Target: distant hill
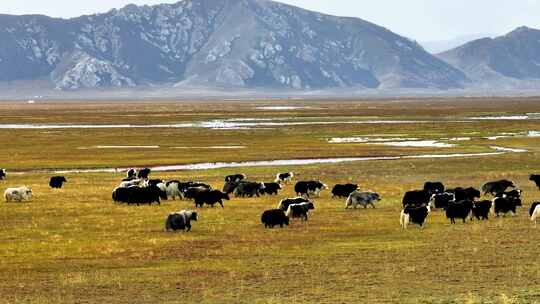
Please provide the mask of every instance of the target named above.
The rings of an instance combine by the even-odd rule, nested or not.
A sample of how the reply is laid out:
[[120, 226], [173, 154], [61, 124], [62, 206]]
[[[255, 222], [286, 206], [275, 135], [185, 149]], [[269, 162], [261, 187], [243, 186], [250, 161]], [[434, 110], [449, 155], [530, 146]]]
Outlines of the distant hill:
[[490, 87], [533, 87], [540, 88], [540, 30], [524, 27], [520, 27], [506, 35], [492, 39], [486, 38], [473, 41], [452, 50], [436, 55], [441, 59], [461, 70], [472, 80], [475, 85]]
[[[106, 13], [69, 19], [58, 19], [36, 15], [18, 16], [0, 15], [0, 82], [9, 83], [36, 81], [41, 85], [48, 83], [51, 87], [63, 90], [121, 87], [202, 85], [208, 87], [317, 89], [342, 87], [390, 89], [395, 88], [418, 88], [441, 89], [461, 88], [468, 81], [464, 73], [425, 51], [415, 42], [361, 19], [334, 17], [267, 0], [186, 0], [178, 3], [152, 6], [129, 6]], [[440, 58], [458, 63], [452, 56], [443, 54]]]
[[471, 41], [483, 38], [490, 37], [494, 37], [497, 35], [487, 34], [475, 34], [473, 35], [465, 35], [446, 40], [426, 41], [421, 41], [420, 43], [428, 52], [432, 54], [436, 54], [444, 52], [453, 49]]

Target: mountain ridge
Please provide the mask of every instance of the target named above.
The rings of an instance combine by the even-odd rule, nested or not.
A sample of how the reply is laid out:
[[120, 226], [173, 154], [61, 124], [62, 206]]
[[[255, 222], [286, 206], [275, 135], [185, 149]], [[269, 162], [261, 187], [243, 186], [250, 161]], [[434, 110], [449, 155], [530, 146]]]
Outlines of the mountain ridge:
[[540, 40], [540, 30], [535, 29], [524, 26], [521, 26], [503, 36], [479, 39], [470, 42], [451, 50], [436, 55], [451, 65], [459, 69], [463, 72], [476, 84], [482, 86], [504, 86], [515, 87], [528, 86], [539, 87], [540, 81]]
[[463, 87], [468, 81], [464, 73], [428, 53], [414, 41], [396, 34], [387, 29], [358, 18], [331, 16], [268, 0], [185, 0], [177, 3], [139, 6], [130, 5], [101, 14], [87, 15], [68, 19], [54, 18], [41, 15], [26, 15], [22, 16], [0, 15], [0, 81], [35, 80], [47, 80], [56, 88], [62, 90], [75, 90], [84, 88], [129, 87], [169, 84], [179, 86], [187, 84], [248, 88], [256, 87], [310, 89], [343, 87], [368, 88], [415, 88], [446, 89]]

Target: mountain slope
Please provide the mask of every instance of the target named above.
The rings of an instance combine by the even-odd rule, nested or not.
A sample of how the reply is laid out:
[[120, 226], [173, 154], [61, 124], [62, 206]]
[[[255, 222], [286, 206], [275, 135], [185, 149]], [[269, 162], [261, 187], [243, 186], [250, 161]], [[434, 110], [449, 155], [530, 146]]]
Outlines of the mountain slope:
[[0, 81], [29, 80], [49, 80], [59, 89], [95, 88], [112, 86], [117, 87], [158, 84], [197, 84], [226, 87], [283, 87], [299, 89], [341, 87], [392, 88], [437, 88], [441, 89], [461, 87], [467, 80], [463, 73], [424, 51], [418, 44], [378, 26], [359, 19], [329, 16], [266, 0], [187, 0], [170, 5], [142, 6], [129, 5], [122, 9], [101, 14], [64, 20], [40, 16], [18, 16], [0, 15]]
[[445, 40], [427, 41], [421, 41], [420, 43], [424, 48], [427, 51], [432, 54], [439, 54], [463, 45], [467, 43], [475, 40], [484, 38], [489, 37], [493, 37], [498, 36], [491, 34], [473, 34], [469, 35], [465, 35]]
[[473, 41], [455, 49], [439, 54], [438, 57], [463, 71], [470, 78], [477, 83], [489, 85], [508, 84], [518, 85], [528, 81], [535, 81], [540, 80], [540, 30], [533, 29], [525, 27], [521, 27], [503, 36], [492, 39], [486, 38]]

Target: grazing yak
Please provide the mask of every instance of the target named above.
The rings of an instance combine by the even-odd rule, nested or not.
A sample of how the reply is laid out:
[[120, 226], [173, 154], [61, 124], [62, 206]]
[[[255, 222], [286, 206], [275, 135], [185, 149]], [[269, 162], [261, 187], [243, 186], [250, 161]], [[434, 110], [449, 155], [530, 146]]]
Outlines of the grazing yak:
[[296, 194], [298, 195], [310, 197], [313, 196], [318, 197], [320, 196], [320, 192], [325, 189], [329, 189], [327, 188], [329, 187], [320, 181], [301, 181], [297, 183], [296, 184], [294, 188]]
[[50, 178], [49, 185], [51, 188], [55, 188], [58, 189], [62, 188], [63, 184], [63, 183], [67, 182], [66, 178], [63, 176], [55, 176]]
[[159, 205], [161, 204], [161, 199], [166, 200], [167, 198], [166, 193], [156, 186], [150, 186], [148, 187], [131, 187], [127, 189], [131, 189], [130, 190], [127, 203], [131, 205], [131, 204], [135, 204], [138, 206], [142, 204], [146, 204], [150, 205], [155, 202]]
[[167, 200], [166, 193], [156, 186], [143, 187], [133, 186], [131, 187], [118, 187], [113, 190], [112, 194], [112, 198], [114, 202], [121, 203], [126, 203], [130, 205], [134, 204], [138, 206], [142, 204], [146, 204], [150, 205], [153, 203], [161, 204], [161, 199]]
[[[131, 187], [116, 187], [112, 192], [112, 198], [115, 203], [127, 203], [129, 199], [129, 195], [131, 191], [130, 188]], [[135, 187], [137, 186], [132, 186]]]
[[463, 223], [465, 223], [467, 218], [471, 216], [471, 213], [473, 209], [473, 202], [468, 200], [462, 200], [464, 201], [454, 202], [450, 202], [447, 207], [446, 210], [446, 217], [451, 220], [451, 224], [455, 224], [455, 219], [457, 218], [462, 219]]
[[234, 192], [235, 197], [252, 197], [256, 196], [259, 197], [261, 193], [265, 188], [265, 184], [264, 183], [254, 182], [240, 181], [234, 190], [233, 194]]
[[451, 192], [444, 192], [442, 193], [432, 194], [430, 201], [431, 206], [432, 206], [437, 209], [446, 209], [449, 203], [454, 202], [455, 200], [455, 194]]
[[[540, 175], [536, 175], [534, 174], [530, 176], [529, 180], [534, 182], [539, 189], [540, 189]], [[1, 176], [1, 172], [0, 174]]]
[[166, 219], [165, 228], [165, 232], [184, 230], [188, 232], [191, 231], [191, 221], [198, 221], [198, 214], [196, 211], [188, 210], [183, 210], [179, 212], [170, 213]]
[[346, 209], [348, 209], [351, 205], [355, 210], [359, 204], [365, 208], [369, 205], [371, 205], [374, 209], [375, 207], [374, 202], [377, 202], [381, 200], [381, 196], [377, 193], [371, 192], [365, 192], [353, 191], [348, 197], [346, 201], [345, 208]]
[[496, 195], [506, 191], [509, 188], [516, 188], [515, 184], [511, 181], [507, 180], [500, 180], [498, 181], [488, 182], [482, 186], [482, 190], [485, 194], [489, 194]]
[[212, 207], [214, 207], [214, 205], [218, 203], [220, 204], [222, 208], [224, 208], [223, 201], [224, 200], [230, 200], [229, 196], [225, 193], [222, 192], [218, 190], [214, 190], [210, 191], [207, 191], [198, 193], [194, 198], [196, 207], [203, 207], [204, 203]]
[[431, 211], [431, 207], [428, 205], [417, 206], [413, 205], [406, 205], [401, 212], [400, 217], [400, 224], [403, 229], [407, 229], [409, 223], [418, 224], [422, 229], [426, 221], [427, 217]]
[[143, 168], [145, 169], [140, 169], [137, 174], [137, 178], [142, 179], [147, 179], [151, 172], [151, 169], [149, 168]]
[[309, 211], [315, 209], [314, 204], [310, 202], [306, 202], [306, 203], [295, 204], [289, 205], [288, 210], [287, 208], [286, 216], [290, 219], [299, 218], [303, 221], [307, 221], [308, 217]]
[[465, 188], [459, 187], [457, 188], [448, 190], [445, 192], [452, 193], [453, 193], [455, 197], [455, 201], [461, 201], [466, 200], [475, 201], [478, 197], [478, 200], [481, 196], [481, 192], [475, 188], [471, 187]]
[[280, 209], [271, 209], [273, 210], [268, 210], [263, 213], [261, 217], [261, 221], [265, 226], [265, 228], [273, 228], [277, 225], [279, 225], [283, 229], [284, 225], [288, 226], [289, 224], [289, 219], [286, 215], [284, 211]]
[[537, 223], [537, 221], [540, 217], [540, 202], [533, 202], [530, 208], [529, 213], [531, 221], [532, 222], [536, 225]]
[[278, 173], [276, 176], [275, 182], [278, 183], [286, 183], [291, 182], [294, 177], [294, 173], [292, 172], [288, 172], [284, 173]]
[[169, 181], [165, 183], [165, 187], [167, 195], [167, 197], [173, 199], [171, 200], [175, 200], [177, 196], [181, 201], [183, 198], [183, 194], [181, 190], [180, 189], [180, 182], [178, 181]]
[[283, 189], [282, 188], [281, 184], [273, 182], [269, 183], [264, 183], [264, 190], [263, 188], [260, 192], [261, 195], [266, 195], [264, 194], [271, 195], [278, 195], [279, 190]]
[[178, 187], [179, 189], [182, 193], [185, 197], [185, 195], [189, 188], [205, 188], [208, 190], [213, 190], [213, 188], [209, 185], [205, 183], [200, 182], [196, 182], [192, 181], [184, 182], [175, 181], [173, 182], [178, 182]]
[[429, 191], [428, 192], [432, 195], [442, 193], [445, 191], [445, 186], [440, 182], [425, 182], [423, 190]]
[[196, 198], [199, 194], [212, 191], [211, 189], [203, 186], [199, 186], [195, 187], [190, 187], [186, 189], [183, 193], [183, 195], [185, 199], [192, 200]]
[[489, 213], [491, 209], [492, 205], [492, 202], [488, 200], [482, 200], [484, 201], [474, 202], [473, 203], [472, 215], [478, 220], [488, 220], [489, 218]]
[[222, 190], [224, 193], [231, 194], [234, 192], [239, 183], [237, 182], [225, 182], [225, 183]]
[[333, 188], [331, 192], [332, 194], [332, 198], [347, 198], [354, 191], [358, 190], [359, 186], [356, 184], [352, 184], [348, 183], [350, 184], [336, 184]]
[[28, 200], [32, 198], [33, 194], [32, 190], [30, 187], [24, 186], [20, 186], [22, 187], [12, 188], [7, 188], [4, 193], [4, 197], [6, 202], [17, 201], [15, 202], [20, 202]]
[[293, 204], [310, 203], [314, 203], [308, 199], [302, 197], [298, 197], [296, 198], [288, 198], [281, 200], [277, 207], [279, 209], [285, 212], [286, 211], [287, 211], [289, 206]]
[[7, 170], [5, 169], [0, 168], [0, 180], [5, 180], [7, 177]]
[[498, 217], [501, 213], [505, 215], [510, 212], [511, 212], [513, 216], [517, 213], [516, 212], [517, 207], [522, 205], [521, 203], [521, 199], [514, 197], [508, 197], [504, 196], [506, 197], [497, 197], [493, 199], [492, 204], [492, 210], [494, 214]]
[[404, 206], [417, 206], [428, 205], [430, 201], [431, 197], [430, 193], [428, 191], [424, 190], [412, 190], [414, 191], [410, 191], [406, 192], [402, 200], [403, 207]]
[[228, 183], [237, 183], [246, 179], [246, 175], [244, 174], [232, 174], [234, 175], [229, 175], [225, 177], [225, 182]]

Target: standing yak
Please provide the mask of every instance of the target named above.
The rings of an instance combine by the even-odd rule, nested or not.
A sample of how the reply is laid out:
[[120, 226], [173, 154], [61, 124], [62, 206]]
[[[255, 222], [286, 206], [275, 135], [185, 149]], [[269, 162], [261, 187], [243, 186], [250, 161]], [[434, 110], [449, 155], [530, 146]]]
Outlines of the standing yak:
[[293, 172], [286, 172], [284, 173], [278, 173], [276, 176], [275, 182], [278, 183], [286, 183], [284, 184], [291, 182], [294, 177], [295, 176]]
[[462, 219], [463, 223], [465, 223], [467, 218], [471, 216], [471, 213], [473, 210], [474, 205], [472, 201], [466, 200], [462, 200], [464, 201], [454, 202], [450, 202], [447, 207], [446, 210], [446, 217], [451, 220], [452, 225], [456, 223], [455, 219]]
[[299, 195], [308, 197], [313, 196], [318, 197], [320, 196], [320, 192], [325, 189], [328, 189], [328, 186], [320, 181], [316, 181], [312, 180], [314, 181], [301, 181], [297, 182], [294, 188], [294, 190], [298, 196]]
[[136, 178], [137, 176], [137, 171], [134, 169], [129, 169], [126, 173], [126, 180], [131, 180]]
[[67, 182], [66, 178], [63, 176], [55, 176], [50, 178], [49, 185], [52, 188], [58, 189], [62, 188], [63, 184], [63, 183]]
[[179, 212], [170, 213], [166, 220], [165, 227], [165, 231], [171, 231], [186, 230], [186, 227], [188, 233], [191, 229], [191, 221], [198, 221], [198, 215], [196, 211], [187, 210], [183, 210]]
[[445, 191], [445, 187], [443, 183], [439, 182], [426, 182], [424, 185], [424, 190], [428, 191], [431, 195], [442, 193]]
[[360, 187], [356, 184], [352, 184], [348, 183], [350, 184], [336, 184], [333, 188], [331, 192], [332, 194], [332, 198], [346, 198], [354, 191], [358, 190], [359, 188]]
[[540, 189], [540, 175], [536, 175], [534, 174], [530, 176], [529, 180], [534, 182], [539, 189]]
[[263, 213], [261, 217], [261, 221], [265, 226], [265, 228], [273, 228], [277, 225], [279, 225], [283, 229], [284, 225], [288, 226], [289, 224], [289, 219], [286, 215], [284, 211], [280, 209], [271, 209], [273, 210], [268, 210]]
[[147, 179], [151, 172], [151, 169], [147, 168], [145, 168], [140, 170], [139, 170], [137, 174], [137, 178], [142, 179]]
[[345, 208], [346, 209], [348, 209], [351, 205], [355, 210], [359, 204], [365, 208], [369, 205], [371, 205], [374, 209], [375, 207], [374, 202], [377, 202], [381, 200], [381, 196], [377, 193], [371, 192], [365, 192], [353, 191], [348, 197], [346, 201]]
[[430, 192], [425, 190], [412, 190], [414, 191], [410, 191], [406, 192], [402, 200], [402, 203], [404, 207], [409, 206], [419, 206], [428, 205], [430, 201], [431, 197]]
[[261, 195], [266, 195], [264, 194], [271, 195], [278, 195], [279, 190], [283, 189], [282, 188], [281, 184], [273, 182], [269, 182], [271, 183], [264, 183], [264, 190], [263, 188], [260, 192]]
[[195, 206], [198, 207], [203, 207], [204, 204], [214, 207], [214, 205], [219, 203], [220, 204], [222, 208], [224, 208], [223, 201], [224, 200], [230, 200], [229, 196], [225, 193], [222, 192], [218, 190], [213, 190], [211, 191], [206, 191], [198, 193], [197, 194], [194, 199], [195, 201]]
[[406, 205], [401, 212], [400, 217], [400, 224], [403, 229], [407, 229], [408, 225], [411, 223], [419, 225], [422, 229], [424, 227], [426, 220], [431, 211], [430, 205], [414, 206], [416, 205]]

